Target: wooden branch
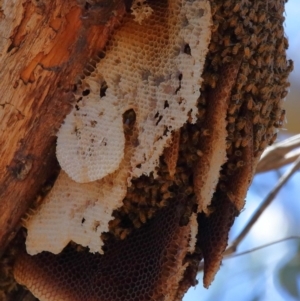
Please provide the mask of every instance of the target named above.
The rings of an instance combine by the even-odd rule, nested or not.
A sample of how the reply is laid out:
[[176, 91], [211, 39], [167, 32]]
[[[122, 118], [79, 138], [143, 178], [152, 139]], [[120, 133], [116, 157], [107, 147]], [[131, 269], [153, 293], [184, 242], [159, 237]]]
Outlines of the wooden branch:
[[293, 162], [299, 157], [300, 153], [300, 135], [298, 134], [275, 144], [268, 148], [266, 150], [263, 154], [257, 166], [256, 173], [265, 172], [270, 170], [277, 169], [285, 165]]

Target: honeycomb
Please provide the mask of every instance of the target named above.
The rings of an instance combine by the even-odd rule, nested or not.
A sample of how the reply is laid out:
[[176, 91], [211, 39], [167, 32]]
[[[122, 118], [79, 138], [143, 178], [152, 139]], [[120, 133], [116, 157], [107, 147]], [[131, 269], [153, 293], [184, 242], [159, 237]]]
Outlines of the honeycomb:
[[[246, 193], [252, 179], [256, 164], [263, 150], [275, 140], [277, 131], [283, 124], [285, 111], [281, 108], [289, 85], [287, 78], [293, 67], [292, 62], [287, 60], [285, 51], [288, 46], [283, 29], [284, 2], [279, 0], [265, 1], [240, 1], [218, 0], [210, 1], [213, 24], [211, 28], [212, 34], [202, 76], [201, 93], [197, 92], [196, 113], [186, 98], [182, 99], [184, 105], [190, 109], [181, 114], [184, 121], [178, 121], [181, 125], [172, 124], [172, 128], [166, 132], [160, 126], [168, 117], [164, 115], [151, 134], [142, 128], [152, 120], [142, 117], [146, 109], [133, 102], [143, 89], [161, 101], [153, 103], [153, 112], [176, 111], [171, 104], [178, 95], [189, 95], [189, 84], [184, 82], [186, 75], [183, 71], [178, 84], [164, 87], [164, 83], [172, 83], [172, 77], [156, 84], [163, 87], [162, 91], [151, 86], [156, 67], [154, 58], [158, 57], [165, 61], [169, 44], [165, 45], [161, 41], [161, 54], [153, 43], [147, 44], [147, 35], [143, 33], [143, 39], [139, 40], [134, 34], [138, 28], [145, 28], [149, 23], [163, 42], [164, 28], [180, 26], [185, 29], [185, 22], [173, 24], [168, 12], [175, 8], [184, 10], [193, 5], [204, 5], [203, 1], [185, 1], [186, 7], [173, 2], [148, 0], [140, 3], [153, 9], [151, 15], [141, 18], [141, 24], [129, 15], [111, 40], [105, 53], [100, 53], [100, 64], [91, 63], [80, 77], [77, 93], [77, 103], [86, 101], [86, 96], [97, 92], [100, 97], [100, 102], [106, 99], [123, 99], [114, 105], [122, 119], [125, 141], [123, 162], [127, 164], [124, 180], [125, 194], [117, 203], [121, 206], [109, 211], [110, 221], [101, 235], [103, 255], [92, 253], [78, 245], [69, 244], [58, 256], [45, 251], [32, 257], [23, 252], [17, 259], [14, 269], [15, 280], [25, 285], [42, 301], [59, 300], [181, 300], [187, 289], [197, 283], [196, 276], [200, 259], [204, 258], [204, 287], [210, 286], [220, 266], [227, 243], [229, 230], [244, 205]], [[145, 56], [143, 66], [149, 71], [143, 79], [154, 89], [133, 85], [126, 91], [127, 84], [121, 77], [114, 77], [115, 71], [121, 64], [125, 75], [131, 67], [124, 67], [121, 52], [118, 60], [111, 61], [109, 54], [122, 45], [123, 51], [130, 53], [139, 42], [153, 48], [149, 56]], [[184, 44], [184, 54], [193, 54], [194, 46], [192, 42]], [[138, 61], [143, 52], [135, 52], [130, 62]], [[141, 143], [145, 137], [151, 142], [144, 144], [145, 149], [141, 150]], [[100, 73], [109, 65], [110, 74]], [[157, 133], [163, 137], [157, 141], [152, 139]], [[104, 181], [111, 173], [96, 181]], [[175, 91], [169, 90], [170, 86], [177, 87]], [[128, 38], [130, 47], [123, 42]], [[164, 93], [169, 94], [165, 103]], [[169, 58], [174, 58], [172, 50]], [[148, 94], [141, 94], [145, 99]], [[160, 120], [159, 114], [154, 119]]]
[[[138, 136], [131, 159], [132, 177], [138, 177], [144, 174], [148, 175], [155, 170], [159, 162], [159, 158], [170, 139], [172, 132], [178, 129], [189, 119], [195, 123], [197, 114], [197, 101], [202, 80], [201, 76], [210, 37], [210, 29], [211, 22], [210, 8], [207, 1], [188, 1], [163, 2], [153, 1], [151, 9], [155, 11], [140, 24], [135, 21], [135, 17], [129, 14], [125, 19], [120, 29], [116, 31], [107, 44], [104, 56], [97, 65], [95, 70], [88, 76], [80, 79], [78, 87], [82, 91], [82, 95], [78, 95], [78, 99], [89, 106], [89, 101], [93, 99], [104, 103], [109, 103], [109, 107], [117, 111], [121, 120], [124, 112], [130, 109], [134, 110], [136, 115], [135, 125]], [[67, 166], [73, 166], [78, 157], [69, 155], [69, 149], [65, 147], [66, 136], [58, 132], [59, 164], [75, 180], [74, 174], [79, 172], [67, 170]], [[102, 126], [114, 126], [114, 122], [102, 118], [98, 121], [96, 130]], [[70, 119], [65, 121], [61, 129], [68, 126], [70, 132], [77, 136], [73, 124], [69, 124]], [[113, 161], [110, 157], [110, 151], [102, 155], [102, 160]], [[98, 168], [92, 165], [92, 161], [86, 160], [86, 169]], [[121, 132], [117, 134], [122, 136], [123, 130], [116, 125], [115, 130]], [[139, 5], [140, 9], [148, 7], [147, 2]], [[95, 117], [87, 115], [87, 121], [92, 122]], [[72, 153], [81, 153], [75, 147]], [[137, 6], [142, 1], [135, 1], [133, 5]], [[105, 174], [109, 174], [112, 170], [108, 169]], [[86, 124], [85, 119], [79, 123]], [[62, 156], [66, 160], [59, 160]], [[156, 34], [161, 31], [161, 35]], [[74, 110], [78, 109], [75, 105]]]
[[87, 95], [84, 100], [77, 102], [75, 109], [66, 118], [58, 133], [56, 153], [58, 161], [65, 172], [75, 181], [81, 183], [86, 183], [98, 180], [115, 171], [118, 169], [124, 155], [125, 139], [123, 131], [123, 125], [122, 118], [115, 109], [113, 104], [109, 101], [105, 101], [104, 99], [100, 102], [96, 99]]
[[161, 210], [152, 220], [130, 236], [125, 240], [112, 240], [106, 244], [104, 255], [90, 253], [85, 249], [78, 251], [71, 245], [65, 248], [63, 252], [58, 255], [46, 252], [31, 256], [24, 253], [20, 255], [15, 265], [15, 279], [21, 283], [25, 280], [27, 287], [34, 288], [34, 295], [41, 300], [55, 301], [60, 300], [84, 301], [93, 300], [123, 300], [176, 300], [178, 283], [181, 279], [184, 270], [188, 263], [181, 265], [187, 251], [187, 247], [190, 235], [190, 226], [179, 226], [179, 221], [184, 209], [181, 203], [178, 199], [172, 205]]
[[[58, 133], [57, 144], [57, 158], [64, 173], [57, 181], [53, 190], [37, 213], [25, 222], [28, 231], [27, 250], [31, 255], [43, 251], [49, 251], [58, 254], [71, 240], [89, 248], [93, 252], [101, 252], [102, 241], [99, 234], [108, 231], [108, 222], [114, 210], [121, 206], [132, 176], [136, 178], [144, 174], [148, 175], [155, 171], [165, 147], [171, 140], [173, 131], [178, 130], [187, 120], [196, 121], [197, 105], [201, 83], [201, 76], [210, 35], [210, 8], [207, 1], [185, 2], [183, 6], [178, 2], [152, 2], [152, 9], [147, 2], [134, 1], [133, 6], [134, 15], [128, 14], [119, 30], [114, 33], [106, 48], [106, 52], [96, 67], [87, 66], [77, 85], [76, 102], [72, 111], [66, 118]], [[130, 123], [130, 119], [123, 120], [124, 113], [131, 110], [135, 113], [133, 132], [126, 148], [124, 127]], [[135, 20], [142, 13], [144, 20], [139, 22]], [[130, 230], [119, 231], [123, 238]], [[90, 70], [89, 77], [83, 74]], [[171, 173], [175, 172], [175, 161]], [[90, 183], [82, 186], [78, 183]], [[157, 36], [156, 32], [164, 32]], [[64, 203], [64, 211], [60, 206]], [[120, 224], [116, 220], [113, 225]], [[150, 14], [144, 12], [156, 11]], [[61, 229], [58, 236], [57, 229]]]
[[[103, 253], [102, 249], [103, 241], [100, 237], [102, 232], [108, 232], [109, 228], [109, 221], [112, 219], [111, 212], [122, 206], [122, 201], [126, 194], [127, 189], [126, 185], [129, 172], [129, 160], [132, 152], [130, 152], [132, 140], [136, 138], [132, 131], [132, 124], [127, 123], [124, 127], [126, 156], [122, 160], [118, 170], [97, 181], [93, 181], [88, 183], [80, 183], [76, 182], [69, 177], [66, 172], [61, 171], [57, 179], [53, 188], [44, 200], [43, 205], [22, 220], [27, 229], [27, 237], [26, 242], [27, 252], [32, 255], [47, 250], [55, 254], [60, 253], [67, 244], [72, 241], [79, 243], [83, 246], [88, 246], [90, 251]], [[123, 119], [127, 121], [135, 117], [129, 112], [125, 112]], [[118, 234], [122, 237], [129, 232], [125, 230]], [[97, 109], [92, 112], [98, 114]]]

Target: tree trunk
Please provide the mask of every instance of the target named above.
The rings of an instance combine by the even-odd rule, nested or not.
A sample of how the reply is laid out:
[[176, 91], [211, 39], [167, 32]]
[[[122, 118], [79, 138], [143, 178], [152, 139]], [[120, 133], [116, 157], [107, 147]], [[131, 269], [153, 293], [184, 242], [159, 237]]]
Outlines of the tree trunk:
[[57, 167], [54, 150], [56, 132], [71, 108], [73, 97], [74, 84], [90, 58], [95, 57], [102, 50], [111, 31], [120, 20], [125, 9], [121, 2], [115, 4], [118, 14], [112, 16], [109, 11], [102, 17], [91, 11], [87, 20], [79, 17], [85, 14], [85, 9], [78, 6], [75, 1], [28, 1], [16, 0], [2, 4], [0, 26], [1, 35], [0, 44], [1, 53], [0, 62], [1, 68], [0, 75], [1, 81], [0, 122], [0, 210], [1, 214], [0, 225], [0, 254], [4, 250], [7, 244], [14, 236], [18, 229], [20, 219], [35, 199], [43, 186]]

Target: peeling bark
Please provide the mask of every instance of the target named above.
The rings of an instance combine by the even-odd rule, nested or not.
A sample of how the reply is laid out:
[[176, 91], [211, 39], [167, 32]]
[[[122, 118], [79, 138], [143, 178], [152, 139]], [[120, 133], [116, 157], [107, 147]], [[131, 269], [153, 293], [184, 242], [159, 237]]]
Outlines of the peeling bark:
[[0, 225], [0, 253], [4, 250], [7, 244], [15, 235], [19, 221], [35, 198], [42, 186], [57, 166], [54, 151], [55, 135], [65, 116], [70, 111], [73, 98], [72, 92], [77, 77], [83, 69], [86, 63], [103, 48], [109, 35], [115, 26], [119, 24], [121, 18], [125, 11], [124, 3], [118, 0], [114, 7], [117, 13], [110, 15], [104, 19], [100, 9], [80, 7], [76, 1], [19, 1], [18, 0], [2, 3], [0, 25], [0, 63], [2, 67], [0, 71], [1, 82], [0, 117], [0, 210], [1, 214]]

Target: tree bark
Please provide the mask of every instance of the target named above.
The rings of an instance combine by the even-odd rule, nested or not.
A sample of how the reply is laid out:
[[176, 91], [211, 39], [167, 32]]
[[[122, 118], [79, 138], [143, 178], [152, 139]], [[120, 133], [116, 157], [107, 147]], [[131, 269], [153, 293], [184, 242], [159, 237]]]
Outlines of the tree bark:
[[18, 228], [20, 219], [35, 199], [42, 186], [57, 167], [54, 150], [55, 140], [55, 135], [65, 116], [70, 110], [77, 78], [90, 58], [97, 57], [97, 53], [103, 48], [112, 29], [117, 25], [125, 10], [121, 1], [114, 4], [117, 14], [111, 15], [107, 12], [102, 19], [97, 10], [90, 10], [80, 7], [74, 0], [38, 1], [30, 1], [16, 0], [2, 3], [0, 19], [0, 67], [1, 89], [0, 112], [0, 210], [1, 214], [0, 223], [0, 253], [2, 253], [9, 242], [14, 236]]

